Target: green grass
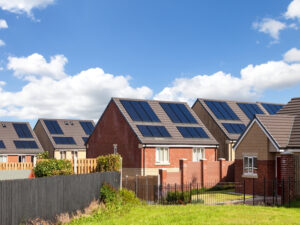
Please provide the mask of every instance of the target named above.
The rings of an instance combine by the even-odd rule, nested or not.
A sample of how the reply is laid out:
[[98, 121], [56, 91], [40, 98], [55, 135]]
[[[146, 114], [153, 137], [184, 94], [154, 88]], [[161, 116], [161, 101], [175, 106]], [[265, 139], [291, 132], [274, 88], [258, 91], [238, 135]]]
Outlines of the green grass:
[[201, 224], [300, 224], [300, 209], [296, 208], [300, 206], [300, 203], [291, 204], [295, 208], [275, 207], [252, 206], [240, 205], [232, 205], [212, 206], [195, 204], [183, 205], [162, 206], [160, 205], [150, 205], [134, 207], [128, 211], [122, 211], [111, 213], [96, 213], [91, 216], [75, 220], [70, 224], [75, 225], [87, 224], [94, 225], [98, 224], [101, 225], [164, 225], [173, 224], [178, 225]]

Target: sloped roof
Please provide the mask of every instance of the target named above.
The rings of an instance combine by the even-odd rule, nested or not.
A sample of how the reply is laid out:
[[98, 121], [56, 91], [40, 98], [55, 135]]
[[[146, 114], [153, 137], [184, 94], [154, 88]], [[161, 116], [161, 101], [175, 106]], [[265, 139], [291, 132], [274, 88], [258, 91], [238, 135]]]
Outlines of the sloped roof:
[[279, 110], [277, 114], [285, 114], [296, 115], [300, 115], [300, 97], [296, 97], [298, 98], [293, 98], [280, 110]]
[[[0, 154], [35, 154], [43, 152], [43, 149], [37, 137], [33, 131], [29, 123], [27, 122], [12, 122], [0, 121], [0, 140], [4, 141], [5, 148], [0, 148]], [[29, 131], [32, 135], [32, 138], [20, 138], [17, 133], [14, 127], [14, 124], [24, 124], [28, 127]], [[16, 148], [14, 141], [35, 141], [38, 147], [39, 148]]]
[[[113, 101], [117, 106], [138, 138], [142, 144], [159, 144], [190, 145], [218, 145], [218, 143], [211, 134], [194, 112], [186, 103], [182, 102], [166, 101], [146, 100], [136, 99], [116, 98], [112, 98]], [[160, 122], [149, 122], [133, 121], [132, 119], [120, 101], [120, 100], [139, 101], [143, 101], [148, 103], [158, 118], [159, 118]], [[161, 106], [160, 103], [173, 103], [184, 104], [189, 112], [192, 114], [197, 123], [176, 123], [172, 122], [168, 115]], [[168, 132], [170, 133], [171, 137], [144, 137], [140, 131], [137, 127], [137, 125], [148, 125], [165, 126]], [[201, 127], [206, 133], [210, 137], [206, 138], [184, 138], [178, 130], [176, 126], [197, 127]]]
[[[233, 140], [237, 140], [240, 136], [242, 134], [237, 134], [229, 133], [222, 124], [222, 123], [243, 124], [246, 126], [249, 124], [250, 120], [247, 116], [241, 109], [238, 105], [238, 103], [255, 104], [264, 112], [264, 115], [269, 115], [268, 111], [261, 105], [263, 104], [267, 104], [282, 105], [284, 104], [276, 103], [271, 103], [257, 102], [237, 101], [230, 100], [214, 99], [210, 99], [198, 98], [196, 102], [195, 103], [198, 101], [204, 108], [209, 114], [228, 138], [228, 139]], [[205, 102], [205, 101], [209, 101], [226, 102], [233, 112], [238, 116], [240, 120], [228, 120], [218, 119], [211, 109], [210, 108]]]
[[[86, 149], [85, 144], [85, 143], [82, 137], [87, 138], [91, 135], [86, 134], [80, 123], [81, 122], [91, 122], [95, 127], [95, 124], [93, 120], [82, 120], [62, 119], [48, 119], [42, 118], [44, 119], [39, 119], [37, 123], [39, 123], [40, 122], [55, 150], [56, 149]], [[57, 121], [60, 127], [63, 132], [63, 134], [51, 134], [47, 127], [45, 123], [48, 120], [53, 121]], [[56, 144], [53, 138], [54, 137], [72, 137], [75, 141], [76, 144]]]

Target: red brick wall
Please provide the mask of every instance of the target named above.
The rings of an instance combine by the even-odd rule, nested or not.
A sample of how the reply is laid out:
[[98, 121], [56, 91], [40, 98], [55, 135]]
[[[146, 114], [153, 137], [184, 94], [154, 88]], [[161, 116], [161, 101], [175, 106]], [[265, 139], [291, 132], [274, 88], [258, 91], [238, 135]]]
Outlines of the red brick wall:
[[115, 103], [111, 101], [97, 124], [94, 131], [90, 137], [88, 143], [87, 154], [87, 158], [94, 158], [100, 155], [104, 155], [113, 153], [113, 144], [118, 144], [118, 153], [122, 155], [123, 161], [123, 167], [128, 168], [141, 168], [142, 163], [141, 160], [141, 149], [138, 148], [139, 141], [137, 137], [119, 110]]

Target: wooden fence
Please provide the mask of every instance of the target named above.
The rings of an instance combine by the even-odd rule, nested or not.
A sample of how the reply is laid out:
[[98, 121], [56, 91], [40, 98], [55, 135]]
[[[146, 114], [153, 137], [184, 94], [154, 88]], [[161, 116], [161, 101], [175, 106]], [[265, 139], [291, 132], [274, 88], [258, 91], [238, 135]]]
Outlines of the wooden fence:
[[6, 163], [0, 163], [0, 170], [25, 170], [32, 169], [33, 167], [33, 163], [31, 162], [21, 162], [23, 163], [15, 162], [8, 162]]
[[[97, 165], [97, 161], [96, 158], [89, 158], [87, 159], [78, 159], [77, 162], [77, 174], [83, 174], [96, 172]], [[75, 172], [74, 162], [72, 160], [73, 167]]]

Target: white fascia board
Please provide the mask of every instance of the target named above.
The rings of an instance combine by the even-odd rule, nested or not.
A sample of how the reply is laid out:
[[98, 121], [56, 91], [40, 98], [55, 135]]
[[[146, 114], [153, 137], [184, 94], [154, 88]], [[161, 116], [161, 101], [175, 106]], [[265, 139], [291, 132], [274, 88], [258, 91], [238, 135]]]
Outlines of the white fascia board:
[[173, 145], [157, 144], [145, 144], [143, 145], [144, 149], [146, 147], [171, 147], [186, 148], [194, 148], [198, 147], [207, 148], [216, 148], [219, 146], [215, 145]]

